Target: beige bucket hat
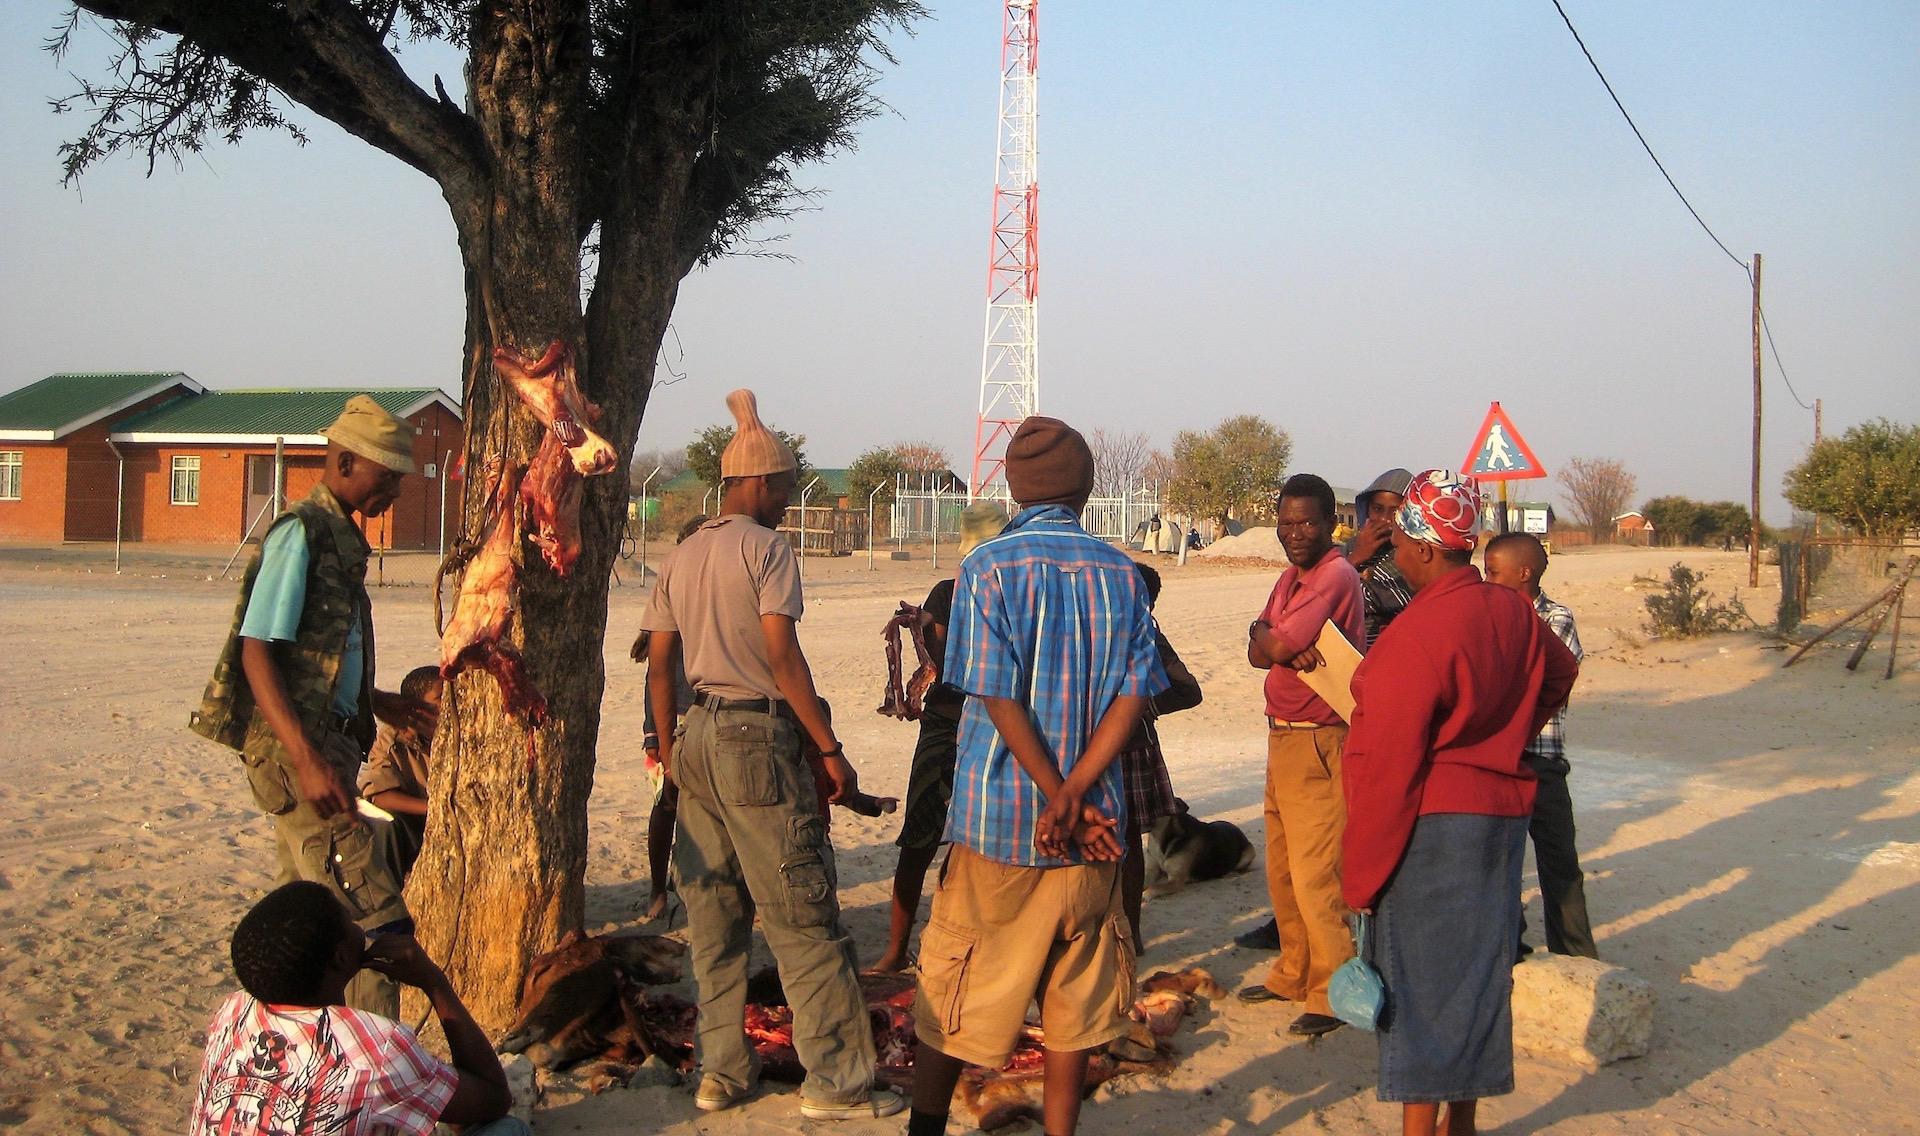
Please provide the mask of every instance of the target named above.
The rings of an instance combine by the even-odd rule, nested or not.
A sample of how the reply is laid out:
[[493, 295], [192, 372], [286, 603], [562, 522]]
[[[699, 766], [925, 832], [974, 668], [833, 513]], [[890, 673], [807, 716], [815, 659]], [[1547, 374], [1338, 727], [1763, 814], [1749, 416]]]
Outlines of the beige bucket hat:
[[339, 417], [330, 425], [320, 431], [321, 436], [357, 455], [398, 473], [411, 474], [418, 471], [411, 453], [417, 431], [413, 425], [394, 416], [368, 395], [360, 394], [348, 399]]

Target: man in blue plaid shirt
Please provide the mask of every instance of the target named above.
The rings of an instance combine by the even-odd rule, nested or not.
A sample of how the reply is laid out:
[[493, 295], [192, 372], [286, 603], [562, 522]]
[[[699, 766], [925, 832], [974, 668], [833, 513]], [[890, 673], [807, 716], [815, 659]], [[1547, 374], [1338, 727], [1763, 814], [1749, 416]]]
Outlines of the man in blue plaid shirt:
[[1126, 1033], [1133, 974], [1131, 933], [1123, 911], [1119, 872], [1126, 804], [1116, 758], [1151, 697], [1166, 688], [1143, 583], [1127, 555], [1087, 533], [1077, 521], [1092, 486], [1092, 457], [1084, 437], [1060, 421], [1036, 416], [1025, 420], [1007, 446], [1006, 481], [1021, 509], [1002, 534], [980, 544], [962, 561], [957, 578], [945, 660], [945, 679], [966, 692], [946, 838], [951, 844], [921, 941], [915, 1021], [918, 1041], [909, 1136], [943, 1133], [952, 1092], [964, 1062], [999, 1069], [1010, 1056], [1031, 1002], [1040, 1004], [1045, 1043], [1044, 1131], [1059, 1136], [1075, 1131], [1090, 1052]]
[[[1524, 751], [1523, 759], [1539, 781], [1530, 827], [1544, 907], [1547, 945], [1551, 953], [1598, 958], [1586, 906], [1582, 873], [1576, 847], [1573, 811], [1567, 779], [1571, 767], [1566, 758], [1563, 731], [1564, 710], [1552, 718]], [[1513, 589], [1530, 598], [1540, 616], [1578, 659], [1584, 658], [1572, 612], [1544, 595], [1539, 584], [1547, 568], [1547, 556], [1540, 540], [1528, 533], [1507, 533], [1488, 543], [1485, 554], [1486, 581]], [[1520, 953], [1529, 951], [1524, 942], [1525, 921], [1522, 915]]]

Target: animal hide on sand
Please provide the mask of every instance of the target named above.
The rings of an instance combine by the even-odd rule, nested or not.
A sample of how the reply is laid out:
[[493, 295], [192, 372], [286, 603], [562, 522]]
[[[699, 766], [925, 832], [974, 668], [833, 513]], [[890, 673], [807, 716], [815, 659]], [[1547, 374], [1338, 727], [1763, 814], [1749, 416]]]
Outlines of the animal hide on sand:
[[[656, 936], [567, 939], [559, 949], [535, 960], [523, 989], [518, 1021], [501, 1046], [503, 1052], [524, 1052], [544, 1071], [595, 1060], [585, 1087], [595, 1092], [622, 1084], [640, 1062], [654, 1055], [683, 1070], [691, 1070], [697, 1011], [692, 1001], [645, 986], [668, 981], [668, 961], [676, 978], [679, 957]], [[1178, 1058], [1171, 1040], [1196, 1000], [1222, 997], [1225, 992], [1205, 970], [1157, 972], [1138, 983], [1129, 1032], [1090, 1060], [1087, 1091], [1116, 1076], [1168, 1070]], [[1026, 1025], [1010, 1060], [998, 1071], [967, 1067], [955, 1091], [954, 1106], [985, 1130], [1040, 1116], [1044, 1034], [1038, 1024]], [[911, 1014], [917, 989], [912, 976], [865, 974], [860, 979], [877, 1053], [876, 1082], [905, 1090], [911, 1087], [916, 1042]], [[744, 1028], [769, 1081], [799, 1083], [805, 1076], [793, 1044], [792, 1017], [775, 971], [768, 967], [749, 978]]]

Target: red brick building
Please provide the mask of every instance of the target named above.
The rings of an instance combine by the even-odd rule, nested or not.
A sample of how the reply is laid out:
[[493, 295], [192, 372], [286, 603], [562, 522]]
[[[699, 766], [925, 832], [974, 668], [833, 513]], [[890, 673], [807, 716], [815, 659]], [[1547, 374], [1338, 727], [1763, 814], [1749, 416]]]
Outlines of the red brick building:
[[[114, 540], [227, 544], [258, 537], [272, 518], [278, 481], [282, 503], [303, 498], [319, 480], [326, 442], [317, 432], [333, 420], [355, 389], [210, 391], [181, 373], [132, 375], [56, 375], [0, 398], [0, 540], [55, 541]], [[394, 506], [366, 529], [377, 548], [434, 548], [441, 535], [441, 488], [450, 452], [456, 462], [464, 441], [458, 404], [435, 387], [367, 391], [377, 402], [418, 428], [414, 456], [421, 475], [406, 477]], [[445, 511], [449, 531], [458, 519], [458, 493], [449, 486]]]

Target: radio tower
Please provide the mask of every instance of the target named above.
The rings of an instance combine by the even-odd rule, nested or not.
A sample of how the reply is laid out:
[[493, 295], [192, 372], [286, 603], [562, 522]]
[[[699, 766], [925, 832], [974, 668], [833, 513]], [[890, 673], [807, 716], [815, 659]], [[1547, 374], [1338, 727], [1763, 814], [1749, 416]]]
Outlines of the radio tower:
[[997, 152], [983, 357], [975, 447], [969, 486], [969, 499], [1003, 495], [1006, 444], [1023, 419], [1038, 412], [1037, 277], [1037, 0], [1004, 0]]

